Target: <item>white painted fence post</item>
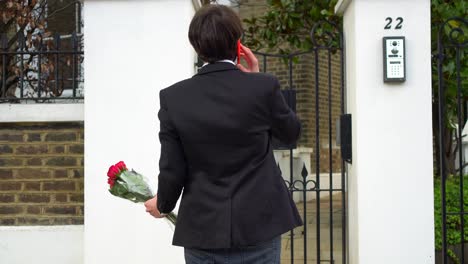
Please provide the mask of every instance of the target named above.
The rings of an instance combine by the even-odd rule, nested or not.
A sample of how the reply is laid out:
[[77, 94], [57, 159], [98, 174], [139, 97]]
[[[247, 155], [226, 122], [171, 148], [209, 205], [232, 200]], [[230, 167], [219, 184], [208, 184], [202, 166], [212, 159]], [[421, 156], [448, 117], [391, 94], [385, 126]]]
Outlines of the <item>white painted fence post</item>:
[[[348, 185], [349, 189], [349, 264], [427, 264], [434, 263], [433, 164], [432, 158], [431, 91], [430, 0], [340, 0], [336, 8], [336, 12], [344, 14], [344, 26], [346, 63], [347, 112], [352, 114], [353, 163], [349, 167]], [[406, 40], [406, 81], [402, 83], [383, 83], [383, 47], [382, 38], [387, 36], [404, 36]]]
[[130, 167], [153, 179], [154, 186], [158, 172], [158, 164], [160, 147], [158, 138], [159, 124], [156, 113], [159, 109], [159, 90], [185, 78], [190, 78], [194, 73], [194, 62], [195, 54], [187, 38], [188, 27], [195, 10], [191, 0], [163, 0], [155, 1], [133, 0], [119, 0], [99, 1], [87, 0], [84, 5], [85, 37], [85, 74], [86, 78], [85, 97], [85, 231], [84, 246], [85, 252], [84, 263], [89, 264], [99, 264], [106, 263], [121, 264], [183, 263], [183, 249], [171, 246], [173, 230], [163, 221], [154, 219], [147, 214], [143, 205], [133, 203], [112, 196], [107, 192], [106, 173], [110, 165], [122, 160]]

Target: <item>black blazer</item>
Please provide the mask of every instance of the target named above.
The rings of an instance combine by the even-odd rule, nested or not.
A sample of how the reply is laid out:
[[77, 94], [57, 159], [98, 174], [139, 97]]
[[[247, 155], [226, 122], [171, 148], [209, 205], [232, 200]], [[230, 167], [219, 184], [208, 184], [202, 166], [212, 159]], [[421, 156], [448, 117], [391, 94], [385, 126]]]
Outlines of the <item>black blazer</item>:
[[158, 179], [158, 209], [164, 213], [172, 212], [183, 189], [173, 241], [174, 245], [192, 248], [209, 249], [252, 245], [271, 239], [303, 224], [275, 161], [271, 141], [272, 136], [288, 145], [299, 138], [301, 125], [294, 112], [288, 107], [281, 93], [278, 80], [274, 76], [261, 73], [244, 73], [231, 63], [219, 62], [203, 67], [196, 75], [160, 91], [160, 108], [158, 115], [160, 122], [159, 138], [161, 143], [161, 154], [159, 164], [160, 171]]

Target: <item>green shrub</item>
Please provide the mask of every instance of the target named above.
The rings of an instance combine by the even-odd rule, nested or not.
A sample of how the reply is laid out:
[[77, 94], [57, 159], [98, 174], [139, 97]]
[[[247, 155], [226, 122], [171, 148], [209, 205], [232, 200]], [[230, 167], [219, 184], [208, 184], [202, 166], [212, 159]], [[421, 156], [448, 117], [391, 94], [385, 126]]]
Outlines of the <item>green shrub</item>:
[[[450, 212], [461, 212], [460, 203], [460, 176], [448, 176], [446, 183], [446, 200], [447, 222], [447, 245], [454, 245], [461, 244], [462, 235], [461, 231], [462, 227], [461, 218], [459, 215], [449, 215]], [[435, 246], [436, 250], [442, 250], [442, 212], [441, 189], [441, 181], [440, 177], [436, 177], [434, 181], [434, 192], [435, 236]], [[463, 184], [464, 208], [464, 212], [468, 211], [468, 176], [464, 176]], [[468, 242], [468, 215], [464, 215], [464, 242]], [[456, 258], [455, 254], [450, 251], [448, 253], [455, 262], [455, 263], [459, 263]]]

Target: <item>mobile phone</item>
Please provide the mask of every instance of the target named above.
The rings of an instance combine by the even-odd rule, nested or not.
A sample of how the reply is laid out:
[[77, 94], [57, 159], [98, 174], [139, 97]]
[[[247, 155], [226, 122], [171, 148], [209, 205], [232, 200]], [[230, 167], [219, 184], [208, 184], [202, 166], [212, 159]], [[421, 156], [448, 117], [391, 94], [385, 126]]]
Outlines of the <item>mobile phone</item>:
[[240, 64], [240, 60], [241, 48], [241, 44], [239, 39], [237, 42], [237, 64]]

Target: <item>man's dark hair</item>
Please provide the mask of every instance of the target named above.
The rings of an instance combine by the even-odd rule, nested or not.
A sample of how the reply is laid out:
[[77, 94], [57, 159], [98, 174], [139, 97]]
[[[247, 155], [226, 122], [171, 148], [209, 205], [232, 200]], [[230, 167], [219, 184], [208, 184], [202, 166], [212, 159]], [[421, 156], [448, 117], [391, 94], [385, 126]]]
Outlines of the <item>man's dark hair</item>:
[[234, 60], [237, 55], [237, 41], [241, 38], [243, 31], [241, 22], [238, 16], [233, 10], [226, 6], [220, 5], [207, 5], [198, 10], [191, 21], [188, 34], [190, 42], [201, 59], [206, 62], [212, 63], [219, 60], [227, 59]]

